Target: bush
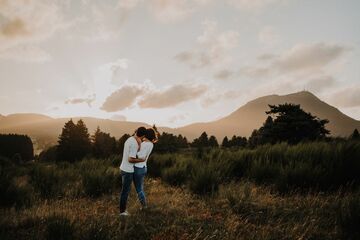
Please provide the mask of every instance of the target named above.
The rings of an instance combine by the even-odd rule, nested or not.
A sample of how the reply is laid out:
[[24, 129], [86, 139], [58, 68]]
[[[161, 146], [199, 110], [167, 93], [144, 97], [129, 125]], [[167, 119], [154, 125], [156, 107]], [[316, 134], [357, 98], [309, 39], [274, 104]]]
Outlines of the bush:
[[30, 185], [26, 184], [20, 186], [15, 182], [16, 176], [17, 178], [16, 171], [16, 166], [12, 164], [8, 159], [2, 158], [0, 161], [0, 194], [1, 192], [0, 205], [2, 207], [14, 207], [18, 209], [22, 207], [26, 207], [30, 206], [33, 202], [33, 197], [34, 193], [33, 189]]
[[114, 189], [115, 189], [120, 185], [119, 181], [120, 177], [119, 178], [120, 174], [118, 171], [114, 172], [114, 170], [110, 168], [106, 168], [102, 167], [103, 168], [94, 169], [90, 169], [82, 174], [82, 180], [84, 191], [87, 196], [94, 197], [98, 197], [104, 194], [112, 193]]
[[69, 219], [63, 216], [52, 216], [47, 219], [46, 228], [46, 239], [51, 240], [70, 240], [74, 239], [75, 228], [73, 223], [71, 223]]
[[165, 169], [163, 172], [162, 177], [164, 181], [171, 185], [175, 186], [179, 186], [183, 185], [186, 181], [188, 176], [187, 176], [189, 172], [185, 164], [177, 164], [173, 166], [173, 167]]
[[64, 179], [56, 168], [56, 166], [50, 166], [38, 165], [34, 167], [30, 173], [31, 179], [31, 183], [40, 194], [41, 197], [45, 199], [62, 196], [64, 192], [64, 186], [66, 179]]
[[338, 209], [337, 218], [337, 222], [340, 227], [343, 239], [360, 239], [360, 193], [357, 193], [357, 194], [345, 197], [340, 203], [340, 205]]
[[177, 159], [178, 154], [154, 154], [152, 155], [151, 155], [148, 161], [149, 161], [148, 172], [149, 176], [156, 177], [161, 177], [163, 169], [169, 168], [173, 166], [177, 160], [176, 157]]
[[217, 174], [214, 170], [204, 166], [200, 166], [196, 168], [195, 168], [192, 174], [189, 187], [192, 192], [199, 195], [209, 195], [213, 194], [217, 192], [219, 187], [219, 178]]
[[52, 146], [47, 149], [42, 151], [39, 156], [39, 161], [44, 162], [56, 162], [57, 160], [57, 146]]
[[83, 233], [81, 239], [88, 240], [106, 240], [111, 239], [110, 234], [107, 223], [97, 220], [94, 222], [92, 222], [88, 224]]

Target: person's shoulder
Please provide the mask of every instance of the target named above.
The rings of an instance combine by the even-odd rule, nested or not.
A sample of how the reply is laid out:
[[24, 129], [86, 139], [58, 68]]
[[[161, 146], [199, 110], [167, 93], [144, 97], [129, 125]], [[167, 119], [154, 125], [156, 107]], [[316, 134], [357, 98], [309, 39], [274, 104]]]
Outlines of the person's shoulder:
[[125, 142], [129, 143], [133, 143], [136, 142], [137, 143], [136, 139], [132, 136], [130, 136]]
[[141, 145], [143, 146], [141, 147], [146, 146], [148, 148], [152, 148], [153, 147], [153, 143], [149, 141], [145, 141], [144, 143], [143, 141]]

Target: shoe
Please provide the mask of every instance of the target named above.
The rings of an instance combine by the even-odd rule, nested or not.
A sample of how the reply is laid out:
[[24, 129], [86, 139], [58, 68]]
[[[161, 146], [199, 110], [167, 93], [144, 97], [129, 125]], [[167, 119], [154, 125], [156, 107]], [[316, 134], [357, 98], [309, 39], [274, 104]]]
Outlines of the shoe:
[[125, 212], [120, 213], [120, 216], [130, 216], [130, 215], [127, 211], [123, 211]]

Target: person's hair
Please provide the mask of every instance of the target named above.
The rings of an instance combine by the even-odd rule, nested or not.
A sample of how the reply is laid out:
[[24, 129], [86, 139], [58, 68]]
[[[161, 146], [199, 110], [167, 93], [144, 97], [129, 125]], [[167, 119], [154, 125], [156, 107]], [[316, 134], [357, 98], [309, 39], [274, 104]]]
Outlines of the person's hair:
[[145, 136], [148, 140], [152, 141], [156, 139], [157, 137], [155, 130], [152, 128], [148, 128], [147, 130], [146, 128], [146, 132]]
[[138, 137], [142, 137], [146, 135], [147, 131], [148, 130], [144, 127], [139, 127], [136, 131], [136, 136]]

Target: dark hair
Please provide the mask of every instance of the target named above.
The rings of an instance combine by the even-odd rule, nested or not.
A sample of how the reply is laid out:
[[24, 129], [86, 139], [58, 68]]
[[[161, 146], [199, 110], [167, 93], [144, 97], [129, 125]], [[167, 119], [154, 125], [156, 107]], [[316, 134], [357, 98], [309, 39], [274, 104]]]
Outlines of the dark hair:
[[139, 127], [136, 131], [136, 136], [141, 137], [145, 136], [147, 132], [147, 129], [144, 127]]
[[150, 128], [148, 128], [147, 130], [146, 128], [146, 132], [145, 136], [148, 140], [153, 141], [155, 138], [156, 140], [156, 134], [154, 129]]

